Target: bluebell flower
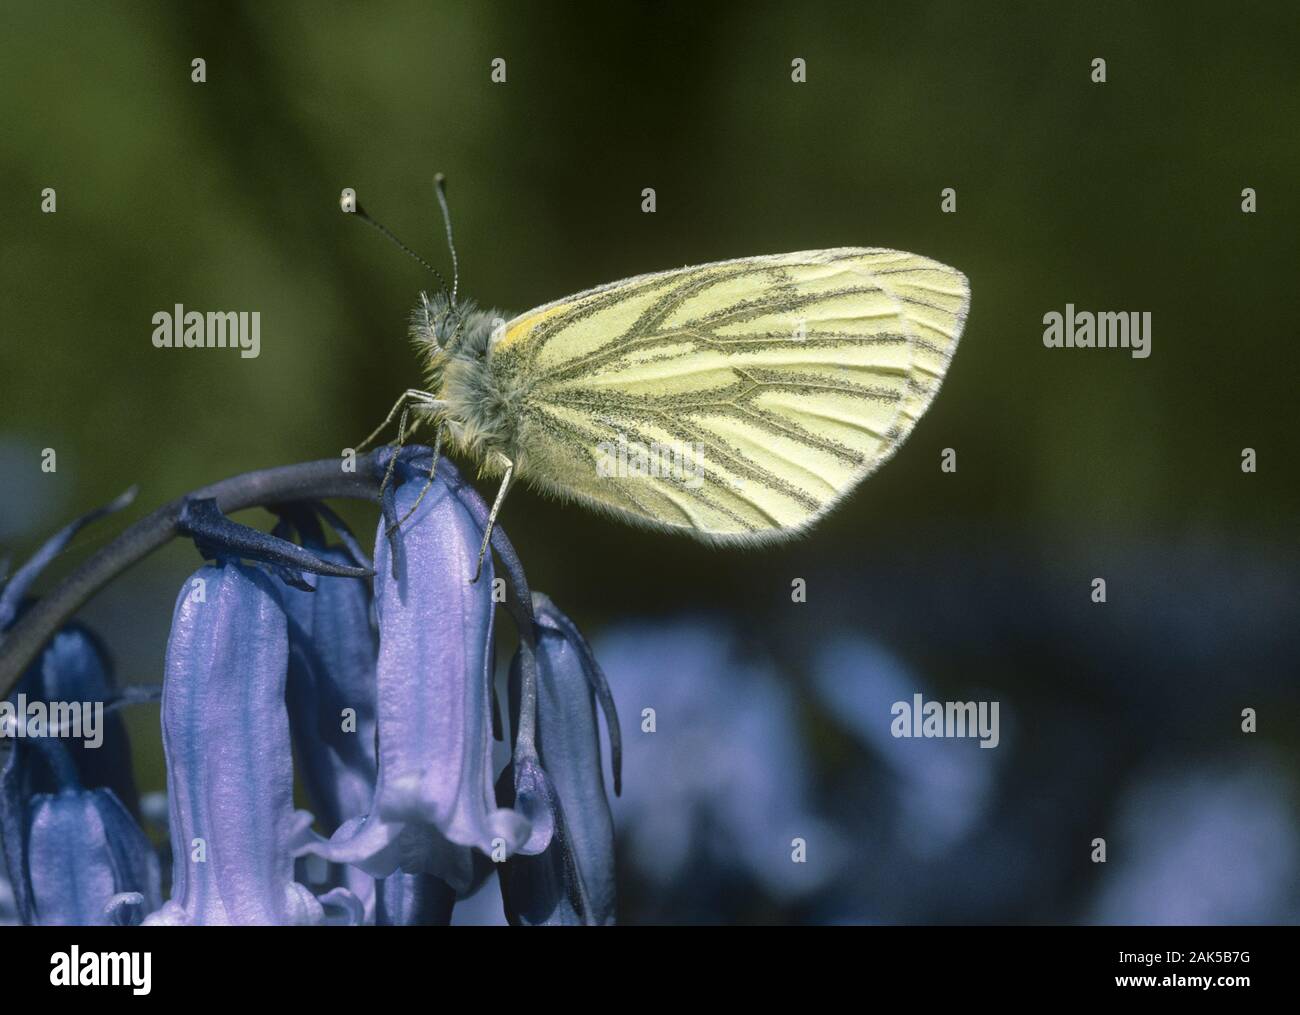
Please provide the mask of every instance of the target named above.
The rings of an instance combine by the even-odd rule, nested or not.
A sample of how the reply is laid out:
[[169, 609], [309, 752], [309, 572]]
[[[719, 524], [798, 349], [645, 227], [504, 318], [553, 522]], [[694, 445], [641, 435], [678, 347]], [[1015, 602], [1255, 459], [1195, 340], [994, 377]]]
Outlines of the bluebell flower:
[[[68, 738], [66, 746], [78, 773], [79, 785], [88, 788], [108, 787], [135, 818], [139, 818], [139, 797], [132, 767], [130, 745], [125, 725], [116, 705], [122, 698], [106, 652], [100, 640], [87, 628], [75, 622], [58, 631], [18, 684], [17, 693], [25, 696], [28, 701], [93, 703], [105, 706], [94, 747], [83, 738]], [[53, 791], [53, 783], [38, 781], [44, 767], [35, 765], [31, 773], [38, 779], [27, 792]]]
[[[352, 579], [304, 574], [303, 579], [314, 591], [281, 582], [279, 590], [288, 618], [289, 651], [287, 693], [290, 728], [301, 778], [318, 824], [328, 836], [350, 819], [364, 816], [369, 810], [377, 778], [376, 743], [376, 661], [378, 648], [369, 583]], [[340, 520], [320, 504], [279, 507], [285, 528], [296, 527], [304, 544], [318, 559], [343, 565], [371, 565]], [[336, 865], [325, 874], [325, 883], [345, 886], [363, 903], [369, 922], [374, 917], [375, 881], [369, 875], [351, 865]], [[344, 541], [344, 546], [328, 545], [317, 516], [323, 513]]]
[[271, 578], [257, 567], [231, 561], [201, 568], [185, 583], [176, 603], [166, 657], [162, 710], [163, 741], [167, 762], [173, 865], [171, 898], [146, 922], [166, 924], [304, 924], [325, 922], [325, 906], [336, 907], [353, 923], [361, 919], [360, 904], [346, 890], [337, 889], [319, 899], [293, 879], [293, 854], [310, 836], [311, 814], [294, 811], [292, 757], [285, 699], [288, 646], [286, 614]]
[[[410, 449], [393, 460], [395, 484], [380, 488], [384, 516], [376, 543], [377, 577], [348, 536], [342, 549], [327, 545], [315, 515], [330, 516], [320, 504], [282, 506], [282, 526], [269, 535], [228, 520], [213, 497], [184, 499], [175, 523], [215, 565], [202, 568], [184, 585], [174, 610], [161, 699], [168, 788], [165, 804], [173, 855], [171, 898], [160, 903], [157, 856], [113, 789], [82, 781], [80, 759], [62, 745], [13, 751], [0, 784], [0, 820], [22, 876], [12, 893], [16, 910], [49, 923], [136, 922], [145, 911], [151, 924], [294, 924], [372, 920], [391, 925], [446, 924], [455, 904], [501, 870], [514, 923], [610, 923], [614, 916], [613, 833], [601, 764], [596, 702], [611, 721], [615, 789], [619, 785], [617, 728], [609, 689], [581, 634], [544, 596], [532, 601], [517, 555], [499, 528], [492, 542], [508, 578], [498, 583], [492, 558], [475, 574], [488, 508], [449, 464], [434, 484], [414, 461], [421, 449]], [[76, 687], [117, 703], [138, 698], [115, 691], [92, 638], [74, 629], [59, 635], [27, 680], [69, 693]], [[522, 637], [512, 682], [516, 736], [500, 797], [494, 784], [493, 737], [501, 738], [494, 688], [493, 638], [496, 602], [505, 603]], [[347, 884], [317, 898], [293, 873], [306, 858], [348, 864]], [[293, 809], [293, 743], [297, 746], [304, 784], [329, 839], [312, 832], [313, 815]], [[15, 617], [33, 572], [29, 565], [0, 596], [0, 630]], [[43, 551], [46, 560], [70, 537], [74, 525]], [[139, 807], [128, 769], [121, 793]], [[373, 596], [355, 578], [376, 576]], [[302, 546], [283, 537], [296, 528]]]
[[[471, 582], [483, 529], [442, 477], [425, 490], [423, 479], [414, 469], [414, 481], [399, 483], [389, 508], [402, 523], [394, 534], [397, 556], [389, 542], [390, 522], [381, 519], [375, 549], [375, 604], [381, 635], [377, 670], [379, 766], [375, 796], [368, 815], [345, 824], [326, 842], [307, 849], [334, 861], [353, 863], [374, 877], [387, 878], [396, 871], [436, 875], [460, 894], [470, 889], [484, 868], [474, 860], [474, 851], [500, 860], [522, 848], [544, 849], [546, 842], [530, 842], [530, 823], [518, 812], [497, 806], [493, 788], [492, 754], [493, 604], [494, 574], [489, 557], [478, 581]], [[408, 477], [406, 465], [395, 470], [399, 481]]]
[[[377, 778], [376, 743], [376, 663], [379, 643], [372, 619], [370, 584], [349, 578], [303, 575], [315, 591], [304, 591], [286, 584], [279, 590], [288, 618], [289, 649], [287, 695], [291, 729], [301, 768], [300, 773], [316, 817], [329, 834], [349, 819], [367, 814]], [[328, 545], [313, 515], [299, 513], [294, 516], [305, 546], [318, 558], [343, 565], [358, 564], [369, 567], [369, 561], [357, 559], [358, 550]]]
[[[545, 595], [533, 594], [537, 633], [536, 758], [526, 748], [517, 753], [513, 782], [525, 800], [532, 798], [548, 809], [555, 830], [550, 844], [541, 855], [512, 857], [500, 871], [507, 918], [514, 924], [612, 924], [615, 918], [614, 829], [601, 766], [600, 732], [596, 709], [597, 696], [606, 709], [612, 735], [616, 788], [619, 783], [619, 732], [607, 683], [590, 650], [575, 626]], [[512, 707], [518, 717], [522, 655], [516, 657], [511, 676]]]
[[[133, 923], [160, 901], [160, 875], [156, 854], [135, 820], [110, 789], [82, 787], [72, 755], [60, 739], [49, 737], [18, 744], [8, 762], [0, 789], [3, 831], [13, 884], [15, 907], [24, 923], [42, 925], [100, 925]], [[48, 792], [28, 793], [20, 788], [37, 782], [54, 787]], [[40, 777], [29, 777], [25, 770], [41, 768]]]
[[[63, 800], [68, 793], [104, 789], [113, 800], [105, 809], [125, 809], [133, 826], [138, 812], [138, 798], [131, 766], [130, 749], [124, 725], [118, 712], [105, 709], [99, 715], [98, 746], [91, 746], [83, 739], [60, 740], [58, 754], [36, 739], [13, 739], [0, 757], [0, 833], [18, 910], [26, 922], [37, 921], [38, 900], [32, 896], [30, 877], [33, 858], [30, 840], [33, 802], [38, 796], [48, 801]], [[59, 631], [23, 677], [11, 702], [78, 703], [94, 706], [112, 705], [118, 695], [107, 660], [97, 639], [80, 625], [72, 624]], [[62, 736], [60, 732], [48, 729], [46, 736]]]
[[[56, 793], [35, 795], [27, 804], [27, 877], [32, 909], [28, 922], [43, 925], [99, 925], [136, 923], [161, 901], [159, 864], [152, 847], [137, 823], [109, 789], [85, 789], [77, 785], [71, 763], [65, 759], [69, 785]], [[44, 741], [45, 749], [63, 752], [61, 741]]]
[[[73, 623], [57, 633], [21, 679], [12, 702], [76, 704], [98, 710], [99, 727], [92, 739], [68, 740], [69, 730], [46, 728], [36, 737], [0, 742], [6, 749], [0, 781], [0, 831], [10, 878], [5, 888], [16, 916], [28, 924], [99, 924], [135, 922], [160, 901], [158, 860], [135, 818], [138, 804], [125, 728], [111, 707], [120, 699], [105, 652], [89, 631]], [[85, 525], [130, 503], [134, 490], [111, 504], [79, 518], [52, 537], [9, 579], [0, 595], [0, 637], [28, 605], [27, 592], [43, 569]]]
[[[33, 894], [31, 830], [35, 800], [58, 801], [86, 790], [104, 789], [112, 798], [115, 809], [125, 807], [130, 816], [137, 802], [125, 730], [116, 712], [100, 712], [97, 748], [79, 740], [51, 740], [68, 732], [49, 729], [42, 731], [42, 739], [28, 738], [1, 740], [3, 766], [0, 770], [0, 834], [18, 912], [27, 923], [38, 921], [38, 900]], [[116, 696], [109, 668], [98, 642], [80, 625], [70, 625], [58, 633], [21, 680], [11, 703], [16, 708], [23, 703], [81, 703], [100, 708]]]
[[[127, 765], [118, 770], [117, 760], [107, 756], [100, 774], [94, 757], [111, 743], [106, 736], [98, 749], [78, 742], [65, 743], [58, 731], [48, 729], [41, 738], [14, 740], [0, 778], [0, 824], [17, 912], [26, 924], [100, 924], [138, 922], [140, 915], [160, 902], [158, 862], [151, 845], [113, 789], [94, 783], [112, 781], [113, 774], [134, 793]], [[28, 674], [19, 688], [47, 700], [42, 688], [47, 682], [60, 689], [67, 702], [94, 702], [107, 692], [95, 647], [82, 631], [71, 629], [60, 633], [43, 655], [38, 669]], [[67, 666], [65, 673], [56, 676], [55, 664]]]

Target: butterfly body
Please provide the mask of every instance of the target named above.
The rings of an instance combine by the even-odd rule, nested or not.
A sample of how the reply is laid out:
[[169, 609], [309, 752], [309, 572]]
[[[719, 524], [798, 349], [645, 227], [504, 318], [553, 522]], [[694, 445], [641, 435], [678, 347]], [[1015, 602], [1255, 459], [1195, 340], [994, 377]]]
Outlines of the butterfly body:
[[919, 255], [874, 248], [839, 248], [722, 262], [639, 276], [577, 294], [514, 317], [427, 295], [414, 315], [412, 334], [427, 364], [430, 400], [422, 411], [445, 427], [454, 446], [490, 474], [520, 476], [547, 492], [639, 524], [689, 533], [706, 541], [752, 543], [790, 537], [818, 519], [898, 448], [937, 392], [964, 325], [970, 294], [963, 274]]
[[434, 421], [445, 423], [455, 451], [478, 463], [486, 475], [499, 474], [500, 455], [518, 464], [521, 457], [519, 430], [527, 388], [513, 372], [501, 370], [502, 360], [491, 356], [492, 332], [505, 317], [498, 311], [481, 309], [469, 301], [462, 301], [453, 308], [444, 294], [422, 295], [421, 304], [412, 315], [411, 336], [426, 365], [426, 388], [437, 400], [437, 408], [416, 406], [417, 411]]

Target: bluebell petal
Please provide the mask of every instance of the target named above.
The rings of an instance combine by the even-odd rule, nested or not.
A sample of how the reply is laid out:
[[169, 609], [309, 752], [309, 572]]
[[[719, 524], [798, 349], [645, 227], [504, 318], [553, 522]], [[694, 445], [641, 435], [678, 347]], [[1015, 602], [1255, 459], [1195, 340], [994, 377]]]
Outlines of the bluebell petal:
[[[610, 924], [615, 918], [614, 827], [603, 780], [595, 688], [605, 685], [589, 649], [574, 625], [542, 594], [533, 597], [538, 630], [537, 758], [525, 748], [515, 758], [516, 805], [527, 813], [542, 806], [551, 810], [556, 834], [542, 855], [513, 857], [500, 872], [507, 915], [513, 924]], [[521, 678], [518, 658], [512, 673], [512, 706], [518, 710], [518, 688]]]
[[580, 925], [585, 923], [589, 905], [582, 880], [574, 863], [573, 852], [567, 838], [563, 811], [555, 788], [532, 748], [517, 749], [511, 763], [499, 782], [499, 798], [513, 806], [537, 827], [545, 828], [546, 846], [539, 852], [511, 857], [500, 869], [501, 894], [508, 922], [515, 925]]
[[[316, 591], [307, 593], [285, 582], [280, 590], [289, 618], [290, 653], [287, 692], [291, 731], [303, 782], [319, 824], [327, 834], [335, 832], [347, 819], [366, 815], [373, 795], [376, 777], [375, 666], [378, 644], [369, 583], [305, 574], [305, 583]], [[319, 559], [372, 569], [372, 562], [343, 521], [323, 503], [307, 500], [269, 506], [281, 517], [272, 534], [287, 539], [296, 536]], [[330, 864], [318, 857], [307, 857], [326, 869], [312, 878], [311, 884], [345, 886], [362, 907], [365, 923], [373, 923], [376, 880], [352, 865]], [[330, 545], [321, 522], [328, 522], [343, 546]]]
[[[374, 803], [366, 819], [350, 823], [314, 850], [330, 860], [354, 863], [378, 878], [395, 872], [435, 874], [461, 892], [472, 886], [475, 867], [470, 848], [489, 855], [513, 853], [528, 840], [529, 824], [519, 813], [497, 807], [493, 793], [491, 707], [493, 619], [491, 561], [485, 561], [483, 576], [471, 583], [482, 530], [441, 478], [425, 491], [423, 479], [417, 475], [396, 487], [391, 507], [398, 519], [404, 518], [424, 492], [418, 507], [395, 535], [402, 559], [393, 561], [387, 537], [388, 522], [381, 520], [375, 546], [376, 608], [380, 631], [378, 670], [379, 773]], [[395, 478], [406, 479], [407, 468], [399, 465]]]
[[68, 789], [54, 795], [39, 794], [30, 801], [27, 849], [34, 922], [43, 925], [106, 925], [135, 923], [161, 901], [159, 865], [151, 845], [131, 815], [108, 789]]
[[[544, 593], [533, 593], [534, 614], [538, 631], [538, 649], [542, 664], [553, 676], [551, 685], [558, 687], [562, 684], [568, 690], [562, 706], [579, 709], [585, 717], [587, 710], [582, 698], [579, 681], [568, 678], [581, 670], [603, 715], [610, 748], [612, 778], [615, 795], [621, 792], [622, 752], [622, 739], [615, 702], [607, 679], [590, 646], [577, 627]], [[553, 677], [562, 672], [567, 675], [562, 682]]]
[[520, 849], [518, 853], [529, 856], [540, 856], [550, 847], [562, 817], [559, 811], [558, 794], [535, 751], [528, 748], [516, 748], [514, 755], [501, 781], [502, 790], [498, 794], [498, 799], [508, 795], [504, 788], [507, 777], [513, 793], [512, 807], [528, 820], [530, 827], [530, 838]]
[[449, 924], [457, 892], [436, 876], [420, 874], [406, 874], [399, 871], [379, 882], [376, 909], [376, 924], [383, 926], [439, 926]]
[[[372, 623], [369, 584], [344, 578], [305, 576], [316, 589], [310, 594], [286, 585], [279, 589], [288, 615], [289, 653], [287, 696], [291, 730], [301, 777], [313, 810], [326, 835], [334, 833], [348, 819], [364, 816], [370, 808], [377, 778], [375, 672], [378, 643]], [[367, 912], [373, 912], [374, 879], [353, 866], [337, 866], [327, 875], [327, 883], [345, 886], [359, 899]], [[323, 559], [345, 562], [353, 558], [350, 551], [315, 546], [312, 551]]]
[[175, 608], [167, 653], [162, 709], [163, 740], [167, 761], [173, 873], [172, 898], [146, 922], [169, 924], [295, 924], [324, 922], [324, 908], [308, 889], [293, 880], [293, 855], [310, 837], [311, 816], [293, 809], [293, 774], [288, 718], [284, 700], [288, 656], [287, 619], [271, 578], [255, 567], [228, 562], [200, 569], [183, 587]]
[[[287, 696], [291, 728], [301, 767], [300, 773], [318, 819], [330, 834], [348, 819], [368, 813], [377, 777], [376, 744], [376, 663], [379, 643], [371, 624], [370, 592], [365, 584], [351, 579], [309, 576], [316, 590], [310, 594], [286, 586], [280, 591], [288, 617], [289, 650]], [[343, 562], [351, 558], [341, 549], [327, 548], [313, 551], [323, 559]]]
[[0, 870], [0, 927], [7, 926], [15, 926], [19, 924], [17, 905], [12, 888], [2, 868]]
[[367, 919], [365, 903], [352, 891], [344, 887], [336, 887], [321, 894], [317, 900], [325, 913], [323, 923], [333, 925], [358, 926], [363, 924]]

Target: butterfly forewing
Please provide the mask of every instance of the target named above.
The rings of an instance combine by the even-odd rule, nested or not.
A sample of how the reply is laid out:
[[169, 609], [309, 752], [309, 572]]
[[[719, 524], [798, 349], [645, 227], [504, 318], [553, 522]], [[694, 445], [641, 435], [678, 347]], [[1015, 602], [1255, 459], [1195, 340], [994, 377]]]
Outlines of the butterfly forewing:
[[968, 303], [968, 286], [962, 273], [917, 255], [883, 249], [843, 248], [737, 260], [642, 276], [594, 289], [524, 314], [510, 322], [493, 352], [528, 381], [527, 418], [520, 435], [524, 474], [547, 489], [649, 524], [689, 530], [710, 540], [775, 538], [811, 523], [891, 454], [925, 410], [938, 387], [961, 332]]

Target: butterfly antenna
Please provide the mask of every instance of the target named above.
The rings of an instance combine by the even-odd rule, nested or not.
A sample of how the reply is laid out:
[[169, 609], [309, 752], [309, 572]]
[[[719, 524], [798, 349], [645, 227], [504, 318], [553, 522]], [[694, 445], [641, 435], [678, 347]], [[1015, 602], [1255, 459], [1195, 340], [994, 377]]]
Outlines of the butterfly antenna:
[[439, 272], [423, 258], [400, 240], [386, 227], [371, 216], [358, 201], [352, 214], [375, 229], [401, 250], [420, 264], [437, 279], [441, 288], [446, 292], [447, 288], [445, 281]]
[[441, 173], [437, 173], [434, 180], [435, 188], [445, 226], [447, 241], [452, 261], [453, 275], [453, 282], [451, 292], [451, 304], [455, 305], [458, 288], [458, 260], [454, 244], [452, 227], [445, 188], [445, 176]]

